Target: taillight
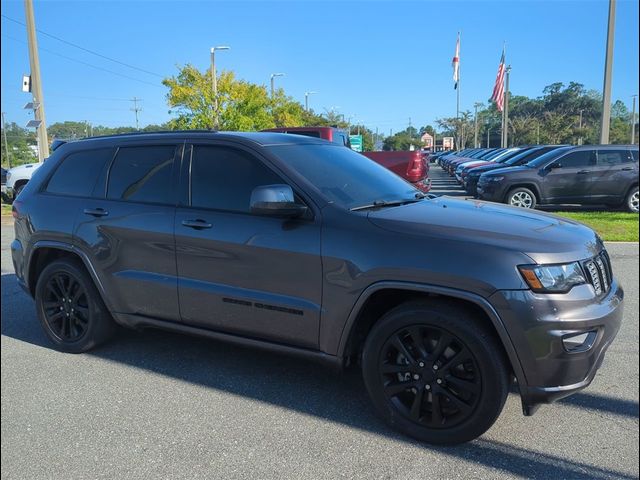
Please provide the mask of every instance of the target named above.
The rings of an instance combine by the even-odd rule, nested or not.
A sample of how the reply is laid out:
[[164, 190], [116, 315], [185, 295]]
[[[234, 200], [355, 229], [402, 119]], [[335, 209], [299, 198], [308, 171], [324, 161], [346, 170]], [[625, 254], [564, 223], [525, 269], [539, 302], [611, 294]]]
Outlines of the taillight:
[[19, 209], [22, 205], [22, 202], [13, 200], [15, 201], [12, 204], [12, 217], [15, 219], [19, 218]]
[[425, 164], [421, 154], [418, 154], [413, 156], [412, 160], [409, 163], [407, 171], [407, 176], [408, 180], [412, 182], [416, 182], [420, 180], [424, 177], [426, 173], [425, 168]]

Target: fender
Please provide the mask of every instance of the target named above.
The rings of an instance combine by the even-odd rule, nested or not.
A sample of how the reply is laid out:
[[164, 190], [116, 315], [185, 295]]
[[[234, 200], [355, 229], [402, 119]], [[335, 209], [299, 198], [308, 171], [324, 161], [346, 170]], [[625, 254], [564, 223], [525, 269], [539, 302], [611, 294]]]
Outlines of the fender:
[[31, 262], [33, 255], [38, 249], [45, 248], [49, 248], [63, 250], [67, 251], [76, 255], [80, 258], [91, 277], [103, 300], [109, 311], [114, 311], [112, 305], [109, 301], [109, 296], [107, 295], [103, 284], [98, 276], [96, 271], [86, 253], [69, 243], [57, 241], [50, 241], [38, 241], [31, 247], [31, 251], [28, 257], [25, 272], [26, 285], [30, 284], [29, 273], [30, 275]]
[[343, 358], [346, 350], [348, 340], [357, 318], [363, 306], [373, 293], [383, 289], [391, 289], [410, 290], [423, 293], [435, 294], [462, 299], [470, 302], [481, 308], [487, 315], [496, 331], [508, 357], [519, 385], [524, 389], [528, 384], [518, 356], [512, 341], [499, 315], [490, 303], [483, 297], [471, 292], [433, 285], [406, 282], [383, 281], [372, 284], [361, 293], [348, 318], [341, 336], [337, 354], [338, 358]]

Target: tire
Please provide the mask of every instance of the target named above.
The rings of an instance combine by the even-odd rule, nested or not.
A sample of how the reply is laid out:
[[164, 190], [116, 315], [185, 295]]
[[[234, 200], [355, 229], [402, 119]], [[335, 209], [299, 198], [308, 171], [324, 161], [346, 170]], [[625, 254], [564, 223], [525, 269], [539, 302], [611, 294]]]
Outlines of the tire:
[[374, 326], [366, 339], [362, 359], [363, 376], [367, 390], [376, 409], [390, 426], [411, 437], [433, 444], [458, 444], [477, 438], [491, 427], [502, 411], [509, 389], [509, 372], [501, 346], [492, 334], [470, 312], [454, 303], [439, 301], [407, 302], [385, 314]]
[[17, 198], [20, 193], [24, 188], [25, 187], [27, 182], [25, 182], [20, 184], [14, 188], [13, 199]]
[[632, 188], [628, 194], [625, 201], [625, 205], [628, 211], [634, 213], [639, 213], [639, 189], [636, 185], [636, 187]]
[[58, 350], [71, 353], [80, 353], [88, 351], [109, 339], [114, 332], [116, 327], [93, 281], [80, 261], [72, 259], [61, 259], [52, 262], [44, 268], [37, 281], [35, 295], [36, 307], [40, 322], [47, 336]]
[[529, 189], [522, 187], [518, 187], [511, 190], [508, 194], [506, 203], [512, 206], [515, 206], [523, 208], [534, 209], [536, 206], [537, 202], [535, 194]]

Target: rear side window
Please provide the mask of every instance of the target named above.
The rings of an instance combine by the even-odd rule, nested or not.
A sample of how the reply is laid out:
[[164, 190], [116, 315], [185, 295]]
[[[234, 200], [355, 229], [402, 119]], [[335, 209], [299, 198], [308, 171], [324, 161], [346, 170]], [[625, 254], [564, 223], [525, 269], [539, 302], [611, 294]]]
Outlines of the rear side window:
[[634, 162], [638, 162], [639, 160], [639, 151], [637, 150], [631, 150], [632, 157]]
[[595, 165], [595, 151], [591, 150], [580, 150], [582, 151], [573, 152], [566, 155], [560, 158], [559, 161], [563, 168], [577, 168], [582, 167], [591, 166]]
[[629, 150], [598, 150], [597, 160], [598, 166], [613, 166], [625, 163], [629, 163], [633, 161], [632, 160]]
[[110, 147], [105, 149], [100, 149], [88, 150], [71, 154], [64, 159], [49, 181], [46, 190], [49, 193], [64, 195], [83, 197], [88, 197], [92, 195], [97, 179], [108, 161], [112, 158], [113, 151]]
[[285, 183], [281, 178], [263, 164], [260, 160], [245, 152], [234, 148], [207, 146], [193, 146], [193, 152], [191, 170], [191, 205], [194, 207], [216, 209], [246, 213], [250, 213], [250, 197], [254, 188], [260, 186]]
[[174, 182], [172, 169], [176, 150], [176, 146], [145, 146], [141, 147], [124, 147], [119, 149], [110, 171], [106, 198], [138, 202], [172, 204], [174, 197], [173, 191]]

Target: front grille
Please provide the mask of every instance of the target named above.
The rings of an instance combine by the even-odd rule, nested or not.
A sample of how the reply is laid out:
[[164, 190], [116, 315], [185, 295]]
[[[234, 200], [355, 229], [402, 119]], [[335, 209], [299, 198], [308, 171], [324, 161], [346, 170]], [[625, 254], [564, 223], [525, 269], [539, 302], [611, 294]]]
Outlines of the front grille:
[[597, 296], [608, 293], [611, 287], [612, 279], [612, 273], [610, 261], [607, 254], [604, 250], [602, 253], [593, 258], [583, 262], [583, 266], [587, 274], [587, 278], [595, 290]]

